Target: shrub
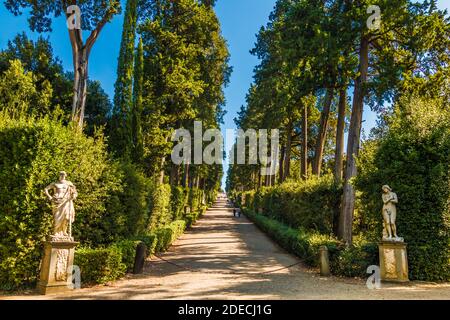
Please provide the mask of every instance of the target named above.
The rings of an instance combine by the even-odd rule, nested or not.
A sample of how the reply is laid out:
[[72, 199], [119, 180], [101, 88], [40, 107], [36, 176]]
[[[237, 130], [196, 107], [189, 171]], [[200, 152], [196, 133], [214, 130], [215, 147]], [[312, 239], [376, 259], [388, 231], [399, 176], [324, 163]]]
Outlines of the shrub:
[[413, 280], [425, 280], [429, 281], [450, 280], [450, 213], [449, 209], [450, 191], [449, 181], [450, 159], [450, 111], [441, 101], [424, 101], [413, 98], [412, 101], [404, 99], [396, 106], [394, 114], [387, 119], [388, 131], [377, 140], [366, 142], [358, 160], [359, 177], [354, 181], [359, 192], [363, 215], [361, 219], [375, 240], [380, 238], [382, 229], [382, 215], [381, 186], [388, 183], [399, 198], [397, 222], [398, 234], [404, 238], [408, 245], [409, 278]]
[[200, 216], [200, 213], [198, 212], [193, 212], [186, 214], [186, 216], [184, 218], [185, 223], [186, 221], [186, 227], [189, 228], [197, 221]]
[[105, 243], [110, 243], [117, 240], [117, 238], [129, 238], [145, 232], [150, 215], [150, 210], [152, 206], [152, 197], [154, 187], [153, 180], [145, 175], [142, 170], [135, 165], [128, 162], [121, 162], [119, 168], [123, 177], [121, 180], [122, 189], [118, 191], [110, 193], [110, 198], [107, 205], [107, 209], [115, 219], [108, 220], [109, 224], [105, 225], [107, 233], [109, 231], [108, 237], [105, 237]]
[[2, 236], [0, 242], [0, 283], [3, 288], [12, 288], [25, 284], [31, 284], [36, 281], [42, 252], [42, 243], [51, 232], [52, 224], [52, 211], [43, 191], [46, 186], [57, 179], [59, 170], [66, 170], [68, 177], [77, 187], [79, 196], [75, 202], [76, 217], [73, 227], [74, 238], [86, 244], [104, 241], [106, 231], [114, 235], [114, 215], [120, 213], [106, 210], [106, 205], [110, 199], [110, 193], [120, 192], [122, 175], [117, 165], [109, 160], [102, 135], [98, 134], [95, 138], [89, 138], [56, 120], [48, 118], [37, 119], [29, 118], [12, 119], [0, 111], [0, 197], [0, 232]]
[[177, 220], [164, 227], [161, 228], [156, 231], [157, 241], [156, 252], [166, 251], [170, 246], [184, 231], [186, 227], [186, 222], [183, 220]]
[[203, 193], [201, 189], [195, 188], [190, 188], [189, 193], [189, 205], [190, 207], [192, 212], [201, 210], [203, 205], [202, 203], [203, 199]]
[[74, 264], [80, 267], [82, 283], [89, 284], [101, 284], [118, 279], [125, 274], [127, 267], [122, 261], [122, 253], [116, 246], [110, 246], [112, 247], [95, 249], [87, 248], [83, 248], [77, 249], [75, 253]]
[[158, 239], [155, 233], [144, 233], [146, 234], [142, 234], [135, 237], [133, 238], [136, 240], [142, 241], [146, 246], [147, 248], [147, 255], [153, 255], [156, 251], [156, 250]]
[[177, 220], [182, 219], [184, 213], [184, 209], [187, 204], [188, 199], [188, 195], [189, 193], [187, 189], [180, 186], [175, 186], [177, 187], [172, 187], [171, 200], [171, 204], [172, 220]]
[[148, 231], [152, 231], [165, 225], [171, 223], [171, 206], [170, 202], [171, 196], [171, 186], [167, 184], [161, 184], [163, 185], [158, 185], [153, 189], [152, 196], [152, 206], [151, 211], [150, 222], [148, 226]]
[[114, 247], [118, 249], [121, 254], [122, 258], [122, 263], [126, 265], [127, 269], [127, 272], [129, 272], [133, 269], [135, 260], [136, 253], [136, 249], [139, 244], [141, 241], [125, 239], [117, 242], [112, 245]]
[[277, 218], [295, 228], [304, 228], [308, 230], [314, 230], [326, 234], [330, 234], [333, 229], [335, 211], [339, 206], [341, 190], [335, 183], [331, 174], [320, 178], [313, 178], [306, 181], [294, 182], [286, 182], [278, 186], [262, 188], [255, 192], [253, 191], [243, 193], [241, 199], [244, 203], [244, 206], [256, 211], [261, 208], [266, 216]]

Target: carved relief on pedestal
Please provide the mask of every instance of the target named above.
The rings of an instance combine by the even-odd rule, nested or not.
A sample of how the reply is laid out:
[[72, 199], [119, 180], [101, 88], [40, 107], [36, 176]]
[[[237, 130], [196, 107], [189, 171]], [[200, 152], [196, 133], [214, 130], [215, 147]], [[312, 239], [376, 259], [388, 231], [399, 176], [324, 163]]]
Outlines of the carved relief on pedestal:
[[55, 280], [58, 281], [67, 281], [68, 258], [69, 254], [69, 250], [65, 249], [59, 249], [57, 252], [57, 256], [55, 276]]
[[386, 276], [392, 278], [390, 277], [395, 278], [397, 273], [396, 268], [395, 255], [395, 251], [392, 249], [384, 249], [385, 265], [386, 272]]

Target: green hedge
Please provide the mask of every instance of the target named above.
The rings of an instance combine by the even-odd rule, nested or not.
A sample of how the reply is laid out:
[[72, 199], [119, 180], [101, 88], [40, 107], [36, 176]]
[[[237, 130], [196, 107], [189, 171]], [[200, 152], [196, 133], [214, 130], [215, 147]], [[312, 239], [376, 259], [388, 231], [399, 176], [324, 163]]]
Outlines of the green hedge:
[[339, 206], [341, 192], [341, 188], [335, 184], [332, 175], [327, 175], [320, 178], [313, 178], [306, 181], [294, 182], [286, 182], [278, 186], [261, 188], [257, 191], [243, 192], [238, 200], [242, 205], [256, 212], [261, 209], [265, 215], [278, 219], [295, 228], [304, 228], [308, 230], [314, 230], [326, 234], [331, 234], [333, 227], [337, 222], [336, 215], [336, 210]]
[[139, 244], [142, 241], [136, 240], [130, 240], [126, 239], [117, 242], [112, 245], [112, 246], [116, 248], [120, 251], [122, 258], [121, 262], [125, 264], [127, 268], [127, 272], [129, 272], [133, 270], [135, 259], [136, 253], [136, 249]]
[[194, 224], [195, 224], [198, 219], [201, 215], [201, 212], [192, 212], [185, 215], [184, 219], [186, 223], [186, 227], [189, 228]]
[[360, 196], [359, 202], [362, 206], [360, 214], [360, 229], [365, 229], [376, 239], [380, 239], [382, 232], [382, 213], [381, 186], [387, 183], [398, 196], [397, 228], [399, 236], [403, 236], [408, 247], [409, 279], [414, 280], [439, 281], [450, 281], [450, 135], [450, 109], [440, 101], [423, 101], [415, 98], [410, 101], [404, 99], [396, 106], [394, 114], [387, 119], [389, 131], [378, 140], [366, 142], [363, 146], [358, 162], [359, 177], [354, 181]]
[[244, 214], [252, 220], [262, 231], [266, 233], [283, 248], [299, 257], [310, 266], [317, 267], [319, 258], [319, 247], [324, 246], [328, 247], [330, 262], [330, 268], [332, 273], [336, 275], [353, 277], [355, 276], [364, 277], [368, 266], [373, 265], [378, 265], [378, 253], [376, 244], [360, 240], [356, 241], [352, 247], [346, 248], [337, 240], [332, 237], [314, 232], [308, 232], [303, 229], [295, 229], [275, 219], [267, 217], [263, 215], [255, 213], [247, 209], [243, 209]]
[[126, 264], [122, 262], [123, 258], [121, 250], [114, 246], [106, 248], [100, 248], [96, 249], [86, 248], [77, 249], [75, 253], [74, 264], [80, 267], [82, 284], [101, 284], [118, 279], [124, 275], [127, 269]]
[[156, 251], [156, 248], [158, 239], [155, 233], [145, 233], [147, 234], [142, 234], [135, 237], [133, 238], [140, 241], [141, 241], [146, 245], [147, 251], [147, 256], [153, 255]]
[[171, 186], [167, 184], [161, 184], [163, 185], [158, 185], [153, 189], [152, 196], [152, 205], [150, 218], [147, 230], [151, 232], [171, 222], [172, 221], [171, 192]]
[[51, 231], [52, 225], [52, 211], [43, 191], [46, 186], [57, 179], [59, 170], [67, 171], [69, 179], [77, 186], [79, 196], [75, 202], [76, 220], [73, 226], [74, 237], [84, 243], [94, 243], [105, 239], [105, 229], [114, 232], [114, 222], [119, 214], [126, 220], [123, 212], [106, 209], [111, 199], [111, 193], [120, 193], [122, 189], [121, 183], [123, 175], [118, 165], [109, 161], [102, 135], [98, 135], [94, 138], [89, 138], [64, 125], [61, 121], [46, 118], [40, 119], [12, 119], [4, 114], [0, 113], [0, 260], [0, 286], [4, 289], [11, 289], [21, 285], [33, 285], [37, 277], [42, 251], [42, 243]]
[[164, 227], [161, 228], [156, 231], [157, 243], [156, 248], [156, 252], [161, 252], [167, 250], [170, 246], [184, 231], [186, 227], [186, 222], [183, 220], [177, 220]]
[[188, 203], [188, 197], [189, 193], [188, 189], [180, 186], [174, 186], [176, 187], [172, 187], [171, 194], [171, 204], [172, 220], [178, 220], [183, 218], [185, 205], [186, 207]]
[[189, 196], [188, 200], [190, 208], [191, 208], [191, 212], [198, 211], [199, 211], [202, 209], [203, 203], [202, 205], [203, 197], [203, 192], [201, 189], [195, 188], [190, 188], [189, 192]]

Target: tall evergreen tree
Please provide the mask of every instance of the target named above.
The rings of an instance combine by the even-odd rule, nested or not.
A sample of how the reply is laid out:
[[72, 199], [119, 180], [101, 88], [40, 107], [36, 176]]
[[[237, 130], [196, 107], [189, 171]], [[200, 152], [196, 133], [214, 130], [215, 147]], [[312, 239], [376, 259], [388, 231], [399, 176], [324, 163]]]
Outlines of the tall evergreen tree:
[[141, 161], [143, 156], [143, 136], [142, 128], [143, 92], [143, 67], [144, 62], [143, 47], [143, 43], [140, 37], [138, 46], [136, 52], [134, 70], [133, 96], [132, 115], [132, 127], [133, 149], [133, 158], [135, 162]]
[[131, 110], [133, 102], [133, 81], [134, 65], [135, 43], [137, 19], [137, 0], [128, 0], [126, 5], [120, 51], [118, 60], [117, 75], [115, 86], [114, 104], [112, 116], [111, 137], [112, 146], [115, 151], [126, 157], [131, 155], [131, 148], [133, 144], [132, 135], [132, 119]]

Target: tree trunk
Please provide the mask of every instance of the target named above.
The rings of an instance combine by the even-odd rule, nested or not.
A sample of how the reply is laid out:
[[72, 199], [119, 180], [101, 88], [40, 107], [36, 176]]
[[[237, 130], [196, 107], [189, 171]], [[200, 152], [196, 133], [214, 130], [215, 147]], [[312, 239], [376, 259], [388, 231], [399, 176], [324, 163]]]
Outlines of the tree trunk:
[[178, 186], [178, 177], [179, 165], [173, 164], [172, 163], [170, 174], [170, 184], [173, 186]]
[[189, 174], [189, 164], [185, 164], [184, 166], [183, 175], [182, 186], [186, 188], [187, 186], [188, 188]]
[[161, 186], [164, 182], [164, 178], [165, 172], [164, 173], [165, 160], [166, 160], [164, 155], [161, 160], [161, 164], [159, 176], [158, 182]]
[[343, 159], [344, 147], [344, 134], [345, 124], [346, 102], [347, 97], [346, 92], [346, 88], [341, 88], [339, 95], [338, 116], [337, 123], [336, 140], [335, 159], [334, 174], [334, 178], [336, 183], [340, 184], [342, 180]]
[[283, 181], [284, 175], [283, 171], [284, 167], [283, 168], [285, 153], [285, 147], [283, 144], [281, 147], [281, 153], [279, 161], [279, 183], [281, 184]]
[[79, 129], [83, 129], [85, 106], [87, 91], [88, 69], [88, 53], [86, 48], [82, 47], [81, 49], [75, 48], [73, 52], [74, 68], [73, 98], [72, 105], [72, 120]]
[[302, 116], [302, 122], [301, 126], [302, 134], [301, 138], [302, 142], [301, 149], [301, 168], [300, 172], [301, 176], [301, 179], [306, 180], [307, 178], [308, 161], [307, 157], [308, 147], [307, 143], [308, 141], [308, 112], [307, 105], [303, 105]]
[[260, 168], [258, 171], [258, 189], [261, 188], [262, 184], [262, 176], [260, 172]]
[[[82, 30], [74, 28], [69, 30], [69, 39], [71, 44], [74, 72], [73, 94], [72, 109], [72, 120], [80, 131], [81, 129], [82, 131], [84, 119], [85, 105], [87, 93], [88, 65], [88, 61], [91, 50], [103, 28], [116, 12], [113, 8], [107, 9], [102, 19], [98, 22], [97, 26], [91, 32], [85, 43], [83, 43], [82, 34]], [[66, 18], [70, 18], [71, 13], [66, 13]]]
[[287, 126], [287, 137], [285, 150], [284, 163], [284, 167], [283, 172], [284, 170], [284, 175], [282, 181], [285, 181], [290, 175], [290, 167], [291, 155], [292, 137], [293, 123], [291, 119], [289, 119]]
[[328, 124], [330, 109], [334, 94], [334, 85], [328, 88], [326, 93], [323, 110], [322, 110], [321, 114], [319, 130], [317, 141], [315, 149], [315, 154], [312, 172], [315, 175], [320, 176], [323, 157], [323, 152], [328, 128]]
[[343, 200], [339, 222], [339, 237], [350, 246], [352, 242], [352, 227], [355, 198], [355, 191], [350, 181], [357, 173], [356, 160], [359, 150], [360, 138], [362, 123], [363, 106], [368, 69], [369, 42], [367, 38], [363, 37], [361, 40], [360, 49], [360, 58], [359, 75], [355, 83], [351, 120], [348, 137], [347, 154], [347, 159], [345, 173], [345, 179], [343, 193]]

